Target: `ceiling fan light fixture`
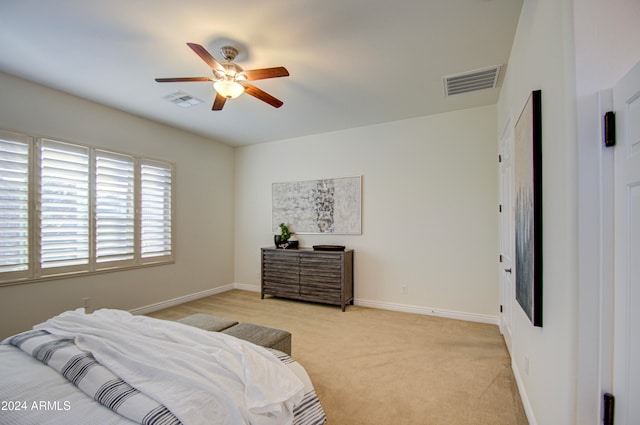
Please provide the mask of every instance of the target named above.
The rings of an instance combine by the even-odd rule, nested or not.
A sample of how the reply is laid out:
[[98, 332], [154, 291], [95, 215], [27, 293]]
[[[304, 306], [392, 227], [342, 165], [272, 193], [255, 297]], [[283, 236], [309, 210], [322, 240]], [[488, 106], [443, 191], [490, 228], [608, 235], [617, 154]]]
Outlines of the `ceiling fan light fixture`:
[[214, 89], [222, 96], [228, 99], [233, 99], [238, 97], [244, 92], [245, 88], [240, 84], [232, 80], [224, 79], [226, 80], [217, 81], [213, 83]]
[[289, 72], [283, 67], [264, 68], [245, 71], [238, 65], [232, 62], [236, 57], [238, 53], [236, 48], [229, 46], [224, 46], [221, 50], [226, 62], [220, 63], [201, 45], [194, 43], [186, 43], [213, 71], [213, 77], [190, 77], [168, 78], [156, 78], [155, 81], [163, 83], [172, 82], [213, 82], [213, 87], [216, 93], [212, 107], [212, 111], [220, 111], [224, 106], [226, 100], [236, 98], [246, 91], [251, 96], [276, 108], [282, 107], [283, 102], [248, 82], [250, 81], [289, 76]]

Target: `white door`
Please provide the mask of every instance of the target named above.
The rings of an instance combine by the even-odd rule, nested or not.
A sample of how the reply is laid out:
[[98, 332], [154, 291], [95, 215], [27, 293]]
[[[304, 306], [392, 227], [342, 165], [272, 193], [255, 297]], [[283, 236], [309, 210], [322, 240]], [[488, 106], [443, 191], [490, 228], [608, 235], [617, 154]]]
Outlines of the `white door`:
[[614, 101], [616, 118], [617, 140], [614, 153], [615, 181], [615, 230], [614, 234], [615, 270], [614, 367], [615, 425], [640, 425], [640, 62], [614, 87]]
[[515, 299], [514, 288], [513, 263], [512, 265], [514, 242], [515, 238], [514, 231], [513, 190], [514, 181], [512, 160], [513, 132], [508, 122], [499, 141], [499, 193], [500, 211], [499, 215], [500, 227], [500, 260], [499, 267], [501, 302], [502, 311], [500, 325], [507, 347], [511, 352], [511, 333], [513, 300]]

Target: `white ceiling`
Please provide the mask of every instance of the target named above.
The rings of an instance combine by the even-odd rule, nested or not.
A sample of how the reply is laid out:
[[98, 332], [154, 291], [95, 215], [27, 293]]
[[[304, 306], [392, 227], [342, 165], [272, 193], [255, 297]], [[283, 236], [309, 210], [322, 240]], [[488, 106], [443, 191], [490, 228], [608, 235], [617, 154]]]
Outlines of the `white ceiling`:
[[[208, 137], [233, 146], [253, 144], [380, 123], [496, 103], [500, 87], [445, 98], [442, 77], [502, 63], [504, 74], [523, 0], [98, 0], [0, 0], [0, 70], [62, 91]], [[190, 42], [201, 44], [221, 62], [221, 40], [233, 40], [242, 50], [236, 61], [245, 69], [284, 66], [291, 72], [289, 77], [257, 81], [253, 84], [285, 102], [279, 110], [246, 94], [225, 104], [223, 111], [210, 111], [215, 93], [210, 83], [155, 83], [155, 77], [211, 76], [211, 70], [185, 43]], [[162, 98], [179, 89], [205, 102], [196, 106], [184, 109]]]

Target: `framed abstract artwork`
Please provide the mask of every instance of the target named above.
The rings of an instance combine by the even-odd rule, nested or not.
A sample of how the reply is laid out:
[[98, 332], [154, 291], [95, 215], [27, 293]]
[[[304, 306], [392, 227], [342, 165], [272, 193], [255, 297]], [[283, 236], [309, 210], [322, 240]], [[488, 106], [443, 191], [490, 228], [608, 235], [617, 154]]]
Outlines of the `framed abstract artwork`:
[[516, 299], [534, 326], [542, 327], [542, 297], [543, 291], [542, 268], [543, 262], [542, 239], [542, 153], [541, 90], [536, 90], [531, 93], [515, 126], [515, 159], [514, 163], [515, 179], [515, 252], [516, 290]]
[[361, 175], [356, 177], [334, 178], [292, 182], [272, 183], [272, 232], [277, 233], [279, 223], [285, 223], [292, 232], [299, 234], [361, 234]]

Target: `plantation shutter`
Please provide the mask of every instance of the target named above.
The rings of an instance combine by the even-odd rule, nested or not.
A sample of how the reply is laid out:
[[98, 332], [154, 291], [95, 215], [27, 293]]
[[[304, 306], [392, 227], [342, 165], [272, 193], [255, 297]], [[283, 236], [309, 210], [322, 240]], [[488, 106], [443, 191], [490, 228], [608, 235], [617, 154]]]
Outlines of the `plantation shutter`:
[[29, 144], [26, 136], [4, 132], [0, 132], [0, 273], [5, 273], [11, 277], [18, 278], [25, 276], [29, 269]]
[[174, 239], [174, 186], [175, 170], [173, 164], [82, 145], [10, 132], [0, 129], [0, 286], [48, 280], [61, 276], [76, 275], [172, 263], [175, 258]]
[[[97, 150], [96, 155], [95, 229], [96, 242], [95, 253], [97, 263], [120, 262], [134, 259], [134, 190], [135, 186], [134, 177], [134, 157]], [[103, 267], [108, 264], [102, 264], [97, 267]]]
[[64, 268], [71, 270], [85, 268], [89, 261], [89, 149], [84, 147], [43, 139], [41, 143], [40, 178], [40, 237], [41, 269]]
[[171, 165], [144, 160], [141, 164], [141, 256], [144, 262], [145, 258], [169, 257], [173, 256], [172, 245], [172, 177], [173, 171]]

